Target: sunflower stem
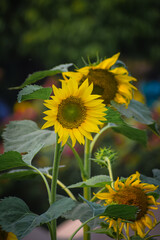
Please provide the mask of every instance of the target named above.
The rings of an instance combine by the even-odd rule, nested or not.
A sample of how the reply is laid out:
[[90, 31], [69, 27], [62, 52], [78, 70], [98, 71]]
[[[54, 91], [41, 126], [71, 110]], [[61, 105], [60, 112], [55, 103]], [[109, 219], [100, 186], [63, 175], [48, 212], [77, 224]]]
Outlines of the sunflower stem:
[[105, 161], [106, 161], [108, 166], [106, 167], [108, 167], [109, 175], [111, 180], [111, 184], [112, 188], [114, 187], [113, 180], [114, 182], [113, 177], [113, 175], [111, 163], [109, 158], [107, 157], [105, 157]]
[[83, 180], [87, 177], [87, 173], [85, 172], [82, 160], [79, 155], [75, 148], [73, 148], [71, 144], [68, 142], [67, 143], [68, 147], [69, 146], [73, 153], [78, 163], [81, 173], [82, 180]]
[[51, 195], [50, 188], [48, 183], [43, 173], [37, 168], [31, 165], [30, 168], [31, 168], [38, 172], [39, 174], [42, 178], [46, 186], [47, 191], [49, 200], [50, 202]]
[[[55, 150], [53, 166], [52, 174], [51, 189], [50, 205], [52, 205], [56, 200], [57, 181], [58, 177], [58, 173], [59, 165], [61, 150], [61, 145], [62, 144], [58, 143], [58, 134], [56, 134], [56, 141]], [[51, 235], [51, 240], [56, 240], [56, 219], [55, 219], [51, 221], [51, 227], [50, 231]]]
[[[84, 178], [85, 181], [90, 178], [91, 174], [91, 168], [90, 153], [91, 155], [90, 150], [90, 140], [86, 138], [85, 141], [84, 158], [84, 170], [87, 175], [88, 176]], [[88, 225], [84, 225], [83, 230], [83, 240], [90, 240], [90, 232], [89, 234], [90, 229]], [[85, 187], [84, 187], [83, 191], [83, 195], [85, 199], [90, 200], [91, 196], [91, 188]]]
[[119, 232], [119, 225], [117, 220], [117, 238], [115, 239], [119, 240], [120, 239]]
[[146, 238], [145, 239], [145, 240], [152, 239], [152, 238], [160, 236], [159, 234], [157, 235], [153, 235]]
[[[82, 224], [80, 226], [71, 236], [69, 239], [70, 240], [74, 239], [73, 238], [79, 230], [83, 227], [89, 222], [95, 219], [96, 217], [97, 219], [97, 216], [93, 216], [93, 217], [89, 219]], [[83, 240], [84, 240], [84, 239], [83, 238]]]
[[[67, 186], [63, 184], [60, 180], [57, 179], [57, 183], [68, 195], [71, 199], [76, 201], [76, 198], [75, 197], [72, 193], [67, 187]], [[52, 176], [50, 174], [46, 174], [44, 175], [50, 179], [52, 179]]]
[[111, 127], [109, 123], [108, 125], [107, 125], [100, 130], [99, 133], [98, 133], [95, 135], [93, 140], [90, 145], [90, 152], [92, 153], [94, 146], [96, 142], [102, 133], [106, 131], [107, 129]]

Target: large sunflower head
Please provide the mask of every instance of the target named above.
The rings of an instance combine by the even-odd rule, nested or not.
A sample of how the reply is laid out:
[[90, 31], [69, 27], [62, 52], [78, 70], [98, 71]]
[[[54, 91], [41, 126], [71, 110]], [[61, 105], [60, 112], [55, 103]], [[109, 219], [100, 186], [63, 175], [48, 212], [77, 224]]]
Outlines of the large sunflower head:
[[63, 146], [70, 136], [72, 142], [72, 146], [74, 146], [77, 139], [80, 144], [84, 144], [84, 137], [88, 138], [88, 139], [92, 140], [91, 132], [99, 132], [99, 128], [98, 125], [101, 125], [105, 118], [104, 119], [106, 109], [102, 99], [98, 99], [100, 95], [91, 95], [93, 88], [93, 84], [88, 85], [88, 80], [85, 80], [82, 85], [78, 86], [78, 82], [73, 80], [66, 81], [62, 81], [62, 88], [56, 88], [54, 85], [52, 86], [54, 94], [51, 98], [51, 100], [45, 100], [44, 105], [50, 109], [44, 112], [47, 116], [45, 117], [46, 123], [42, 127], [42, 129], [54, 126], [55, 131], [59, 136], [59, 144], [61, 141]]
[[119, 53], [117, 53], [110, 58], [106, 59], [97, 65], [95, 66], [87, 66], [79, 69], [74, 72], [64, 72], [63, 75], [64, 79], [72, 78], [72, 79], [76, 80], [81, 83], [82, 82], [87, 78], [89, 82], [94, 84], [94, 88], [93, 92], [97, 94], [100, 94], [104, 100], [105, 105], [109, 105], [112, 100], [116, 102], [121, 104], [125, 104], [127, 107], [132, 97], [132, 93], [133, 89], [137, 89], [129, 82], [137, 80], [133, 77], [129, 75], [128, 71], [123, 67], [119, 67], [113, 68], [111, 67], [116, 63], [117, 59], [118, 61]]
[[[113, 203], [119, 204], [132, 205], [138, 207], [138, 211], [137, 216], [135, 221], [129, 222], [126, 223], [127, 227], [127, 235], [129, 238], [129, 227], [136, 232], [139, 236], [143, 238], [145, 235], [145, 229], [147, 226], [150, 230], [151, 229], [155, 226], [156, 222], [156, 219], [154, 213], [150, 210], [154, 209], [158, 209], [157, 205], [159, 204], [155, 199], [151, 193], [157, 189], [157, 187], [151, 184], [143, 183], [141, 183], [140, 179], [140, 175], [137, 171], [136, 174], [131, 175], [123, 184], [118, 177], [114, 184], [114, 188], [113, 188], [108, 185], [106, 185], [106, 187], [108, 191], [106, 192], [96, 194], [97, 199], [105, 200], [105, 205]], [[109, 227], [113, 227], [116, 232], [117, 230], [117, 221], [113, 219], [110, 219], [105, 217], [105, 220], [109, 222]], [[125, 223], [121, 220], [123, 219], [118, 219], [119, 227], [119, 232], [121, 233]], [[152, 216], [153, 220], [152, 222], [151, 218]]]

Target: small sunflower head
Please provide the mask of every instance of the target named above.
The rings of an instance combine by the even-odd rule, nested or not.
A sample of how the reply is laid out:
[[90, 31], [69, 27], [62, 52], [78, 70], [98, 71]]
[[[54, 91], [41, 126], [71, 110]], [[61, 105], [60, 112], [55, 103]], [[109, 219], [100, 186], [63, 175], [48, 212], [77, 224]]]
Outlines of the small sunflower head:
[[[131, 227], [140, 237], [144, 237], [145, 235], [145, 229], [147, 226], [150, 230], [151, 229], [155, 226], [156, 222], [156, 219], [153, 212], [150, 210], [154, 209], [158, 209], [157, 205], [159, 204], [155, 199], [152, 193], [154, 191], [158, 188], [152, 184], [145, 183], [141, 183], [140, 179], [140, 175], [137, 171], [136, 173], [130, 176], [125, 182], [121, 182], [118, 177], [116, 181], [115, 181], [113, 189], [110, 185], [106, 185], [107, 192], [101, 193], [96, 194], [96, 197], [100, 199], [105, 201], [105, 204], [117, 204], [132, 205], [138, 208], [137, 216], [135, 221], [127, 222], [127, 236], [129, 236], [129, 227]], [[109, 226], [114, 228], [116, 232], [117, 230], [117, 222], [113, 219], [106, 218], [104, 219], [110, 223], [110, 225]], [[121, 232], [124, 226], [124, 222], [120, 219], [119, 220], [119, 226], [120, 232]], [[152, 216], [153, 220], [149, 217]]]
[[104, 167], [108, 167], [108, 159], [112, 165], [113, 164], [117, 157], [117, 153], [113, 150], [112, 151], [111, 147], [107, 148], [103, 147], [105, 148], [101, 148], [95, 153], [95, 157], [94, 161], [98, 163], [100, 166]]
[[88, 79], [89, 83], [93, 83], [94, 84], [93, 93], [101, 95], [106, 105], [110, 105], [110, 102], [113, 101], [117, 102], [117, 103], [128, 105], [133, 96], [133, 92], [136, 88], [131, 84], [131, 81], [136, 81], [136, 79], [130, 76], [126, 68], [121, 64], [116, 64], [117, 60], [118, 62], [119, 53], [116, 54], [110, 58], [104, 60], [98, 64], [96, 65], [91, 65], [78, 69], [76, 69], [76, 72], [65, 72], [63, 73], [63, 77], [67, 80], [71, 78], [80, 83], [81, 83], [86, 79]]

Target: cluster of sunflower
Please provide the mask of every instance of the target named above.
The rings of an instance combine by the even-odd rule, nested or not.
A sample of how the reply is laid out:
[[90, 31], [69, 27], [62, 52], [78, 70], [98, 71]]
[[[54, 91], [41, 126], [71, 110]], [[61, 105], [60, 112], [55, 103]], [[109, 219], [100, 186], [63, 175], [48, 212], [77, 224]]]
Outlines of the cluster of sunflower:
[[[103, 126], [103, 121], [105, 121], [107, 117], [107, 107], [110, 106], [111, 101], [115, 101], [119, 104], [125, 104], [127, 107], [133, 97], [133, 92], [137, 88], [130, 83], [137, 80], [134, 77], [130, 76], [126, 68], [122, 66], [114, 66], [119, 57], [119, 53], [97, 64], [86, 66], [73, 72], [63, 72], [62, 88], [58, 88], [53, 85], [53, 95], [50, 100], [45, 100], [44, 104], [49, 110], [45, 111], [46, 116], [44, 117], [45, 123], [42, 128], [43, 129], [54, 126], [54, 130], [58, 135], [58, 143], [62, 143], [62, 147], [68, 141], [72, 141], [72, 147], [74, 147], [77, 141], [81, 144], [85, 144], [85, 139], [93, 140], [92, 133], [98, 133]], [[105, 191], [95, 195], [97, 199], [105, 201], [104, 205], [113, 204], [119, 204], [132, 205], [138, 207], [138, 212], [135, 221], [126, 222], [121, 219], [118, 219], [118, 229], [117, 226], [117, 220], [111, 219], [108, 217], [104, 217], [107, 222], [109, 222], [109, 228], [113, 228], [116, 233], [118, 230], [120, 235], [125, 228], [128, 239], [130, 235], [129, 230], [130, 227], [136, 234], [142, 238], [146, 237], [146, 227], [150, 230], [157, 224], [156, 219], [154, 214], [151, 210], [157, 209], [158, 202], [156, 202], [153, 192], [157, 189], [154, 185], [140, 182], [140, 175], [137, 171], [126, 180], [120, 181], [119, 178], [115, 181], [113, 185], [106, 185]]]

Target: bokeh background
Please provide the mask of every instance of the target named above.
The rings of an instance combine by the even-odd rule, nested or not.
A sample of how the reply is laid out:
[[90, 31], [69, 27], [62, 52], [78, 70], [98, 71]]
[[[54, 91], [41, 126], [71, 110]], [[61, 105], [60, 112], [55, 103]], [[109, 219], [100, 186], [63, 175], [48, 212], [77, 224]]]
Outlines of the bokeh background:
[[[43, 102], [37, 100], [19, 103], [16, 102], [18, 90], [9, 90], [8, 88], [20, 85], [28, 75], [36, 71], [45, 70], [64, 63], [73, 63], [80, 67], [84, 66], [83, 57], [87, 62], [88, 56], [91, 61], [96, 61], [98, 55], [101, 58], [110, 57], [117, 52], [121, 52], [120, 59], [124, 61], [132, 75], [138, 79], [136, 85], [140, 90], [143, 95], [137, 95], [136, 98], [146, 103], [150, 109], [155, 120], [160, 124], [160, 43], [160, 33], [159, 29], [160, 17], [160, 0], [102, 0], [98, 1], [74, 0], [0, 0], [0, 132], [2, 133], [5, 125], [12, 120], [19, 120], [28, 119], [36, 121], [41, 128], [43, 121]], [[109, 130], [100, 139], [96, 146], [95, 150], [100, 146], [110, 146], [118, 151], [118, 159], [113, 167], [114, 177], [121, 176], [126, 177], [137, 170], [148, 176], [152, 176], [152, 168], [160, 168], [160, 139], [149, 130], [147, 130], [149, 140], [147, 147], [141, 145]], [[39, 214], [45, 211], [48, 203], [45, 189], [40, 177], [33, 179], [10, 180], [0, 181], [0, 197], [14, 195], [22, 198], [30, 205], [32, 210]], [[81, 181], [79, 169], [73, 155], [70, 150], [66, 147], [60, 163], [65, 166], [60, 169], [59, 179], [67, 185]], [[53, 157], [53, 148], [47, 148], [42, 151], [38, 155], [34, 160], [35, 166], [44, 167], [50, 165]], [[49, 77], [40, 82], [44, 86], [50, 86], [57, 83], [57, 77]], [[92, 171], [92, 175], [106, 172], [93, 162]], [[77, 145], [77, 149], [83, 157], [83, 146]], [[2, 138], [0, 144], [0, 153], [4, 152]], [[133, 122], [132, 124], [140, 128], [145, 127], [140, 124]], [[73, 192], [77, 195], [81, 190], [76, 188]], [[59, 194], [65, 194], [62, 190], [58, 189]]]

